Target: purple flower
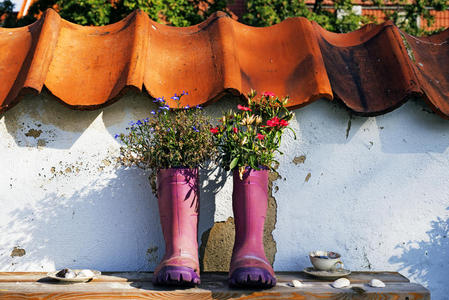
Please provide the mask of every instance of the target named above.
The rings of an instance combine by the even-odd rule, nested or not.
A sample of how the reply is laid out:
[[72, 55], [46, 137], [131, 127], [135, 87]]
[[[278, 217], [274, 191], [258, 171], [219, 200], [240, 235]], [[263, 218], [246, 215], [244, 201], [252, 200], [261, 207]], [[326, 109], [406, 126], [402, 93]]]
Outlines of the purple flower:
[[129, 125], [134, 126], [135, 124], [132, 120], [131, 122], [130, 120]]
[[189, 95], [187, 94], [189, 93], [183, 90], [181, 96], [185, 95]]
[[179, 100], [179, 98], [180, 97], [176, 96], [176, 93], [175, 96], [171, 97], [171, 99], [175, 100]]
[[141, 119], [140, 121], [139, 119], [136, 123], [136, 125], [142, 125]]
[[152, 101], [155, 103], [164, 103], [165, 101], [164, 97], [159, 97], [154, 100]]
[[155, 115], [157, 113], [153, 110], [152, 109], [151, 114]]
[[192, 127], [195, 132], [199, 132], [199, 130], [194, 126], [192, 126]]
[[114, 138], [116, 139], [121, 136], [117, 134], [115, 134]]
[[185, 109], [189, 109], [190, 107], [191, 106], [187, 105], [183, 108]]
[[145, 124], [146, 123], [149, 122], [149, 118], [148, 117], [144, 119]]
[[196, 107], [197, 109], [201, 109], [203, 108], [199, 105], [197, 105]]

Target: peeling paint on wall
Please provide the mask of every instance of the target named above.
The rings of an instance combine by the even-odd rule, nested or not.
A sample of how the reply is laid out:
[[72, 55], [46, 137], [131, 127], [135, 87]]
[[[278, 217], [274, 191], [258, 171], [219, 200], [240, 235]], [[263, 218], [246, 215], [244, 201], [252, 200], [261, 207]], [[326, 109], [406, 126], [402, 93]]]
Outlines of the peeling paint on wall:
[[13, 257], [21, 257], [25, 255], [26, 253], [25, 249], [19, 248], [21, 247], [16, 246], [11, 252], [10, 256]]
[[306, 156], [305, 155], [301, 155], [301, 156], [294, 157], [294, 159], [292, 161], [295, 165], [302, 164], [305, 162], [306, 158]]

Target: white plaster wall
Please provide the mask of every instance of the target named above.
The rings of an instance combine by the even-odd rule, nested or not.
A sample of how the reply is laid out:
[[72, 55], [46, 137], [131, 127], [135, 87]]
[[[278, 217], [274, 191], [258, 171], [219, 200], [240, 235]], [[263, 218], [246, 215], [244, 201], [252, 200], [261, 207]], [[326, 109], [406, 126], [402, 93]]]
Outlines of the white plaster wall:
[[[433, 114], [419, 101], [411, 101], [392, 113], [374, 118], [352, 117], [339, 105], [322, 100], [297, 111], [292, 125], [297, 133], [297, 141], [286, 133], [282, 146], [284, 156], [279, 157], [281, 179], [274, 183], [274, 193], [278, 206], [277, 222], [274, 234], [277, 250], [274, 266], [276, 270], [300, 270], [309, 265], [307, 254], [310, 250], [327, 249], [342, 253], [346, 267], [353, 270], [385, 270], [398, 271], [431, 289], [433, 299], [445, 299], [449, 293], [449, 179], [449, 122]], [[107, 108], [95, 111], [72, 111], [45, 95], [28, 97], [0, 118], [0, 271], [47, 271], [65, 267], [80, 268], [85, 267], [103, 270], [152, 270], [163, 255], [164, 248], [155, 198], [151, 193], [145, 173], [136, 168], [126, 169], [115, 163], [120, 147], [112, 136], [125, 130], [129, 121], [145, 117], [153, 107], [148, 98], [140, 95], [129, 95]], [[203, 181], [199, 236], [217, 221], [223, 221], [232, 216], [231, 203], [232, 182], [216, 170], [213, 174], [202, 174]], [[230, 100], [225, 104], [214, 104], [206, 109], [215, 116], [236, 103]], [[10, 257], [15, 246], [27, 251], [24, 256]], [[291, 161], [302, 154], [307, 158], [303, 164], [295, 164]], [[347, 130], [350, 117], [352, 126]]]

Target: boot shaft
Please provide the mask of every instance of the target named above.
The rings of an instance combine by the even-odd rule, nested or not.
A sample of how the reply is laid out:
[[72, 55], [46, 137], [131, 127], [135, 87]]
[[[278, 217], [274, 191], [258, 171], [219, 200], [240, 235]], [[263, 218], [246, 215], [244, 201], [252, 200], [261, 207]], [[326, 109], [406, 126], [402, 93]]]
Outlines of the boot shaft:
[[[268, 202], [268, 170], [259, 170], [247, 169], [243, 176], [243, 181], [239, 177], [238, 170], [234, 170], [233, 179], [233, 208], [236, 231], [234, 249], [245, 248], [251, 248], [258, 252], [263, 251], [263, 240], [264, 226]], [[262, 244], [262, 250], [260, 248]]]
[[158, 193], [158, 202], [161, 224], [165, 241], [166, 249], [166, 256], [189, 254], [191, 255], [196, 253], [198, 246], [197, 237], [199, 202], [199, 192], [198, 169], [171, 168], [173, 169], [163, 169], [159, 170], [157, 175]]

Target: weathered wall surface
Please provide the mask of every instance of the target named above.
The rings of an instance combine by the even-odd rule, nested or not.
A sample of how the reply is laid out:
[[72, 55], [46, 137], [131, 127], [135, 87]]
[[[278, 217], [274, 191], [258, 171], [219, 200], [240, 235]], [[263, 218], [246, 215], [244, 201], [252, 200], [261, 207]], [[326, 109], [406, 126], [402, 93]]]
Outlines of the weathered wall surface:
[[[352, 117], [337, 104], [319, 101], [296, 112], [292, 125], [297, 133], [297, 141], [286, 133], [282, 146], [283, 153], [278, 171], [281, 177], [273, 182], [271, 208], [266, 240], [276, 270], [300, 270], [309, 265], [307, 254], [310, 250], [327, 249], [342, 253], [346, 268], [356, 270], [387, 270], [398, 271], [430, 288], [434, 299], [445, 299], [449, 289], [446, 285], [449, 274], [448, 256], [449, 252], [449, 122], [431, 113], [418, 101], [410, 101], [394, 112], [375, 118]], [[145, 172], [137, 169], [125, 169], [116, 163], [120, 145], [113, 138], [115, 134], [124, 131], [129, 121], [145, 117], [154, 106], [145, 96], [129, 95], [105, 109], [90, 112], [69, 110], [46, 95], [27, 97], [14, 108], [0, 116], [0, 271], [46, 271], [65, 267], [107, 270], [152, 270], [163, 255], [164, 248], [155, 198], [151, 193]], [[232, 215], [231, 202], [232, 182], [219, 169], [209, 174], [203, 173], [199, 240], [203, 242], [202, 252], [204, 269], [224, 268], [217, 260], [226, 261], [232, 245]], [[236, 103], [235, 99], [206, 108], [213, 116]], [[216, 258], [216, 247], [222, 247], [221, 256]]]

